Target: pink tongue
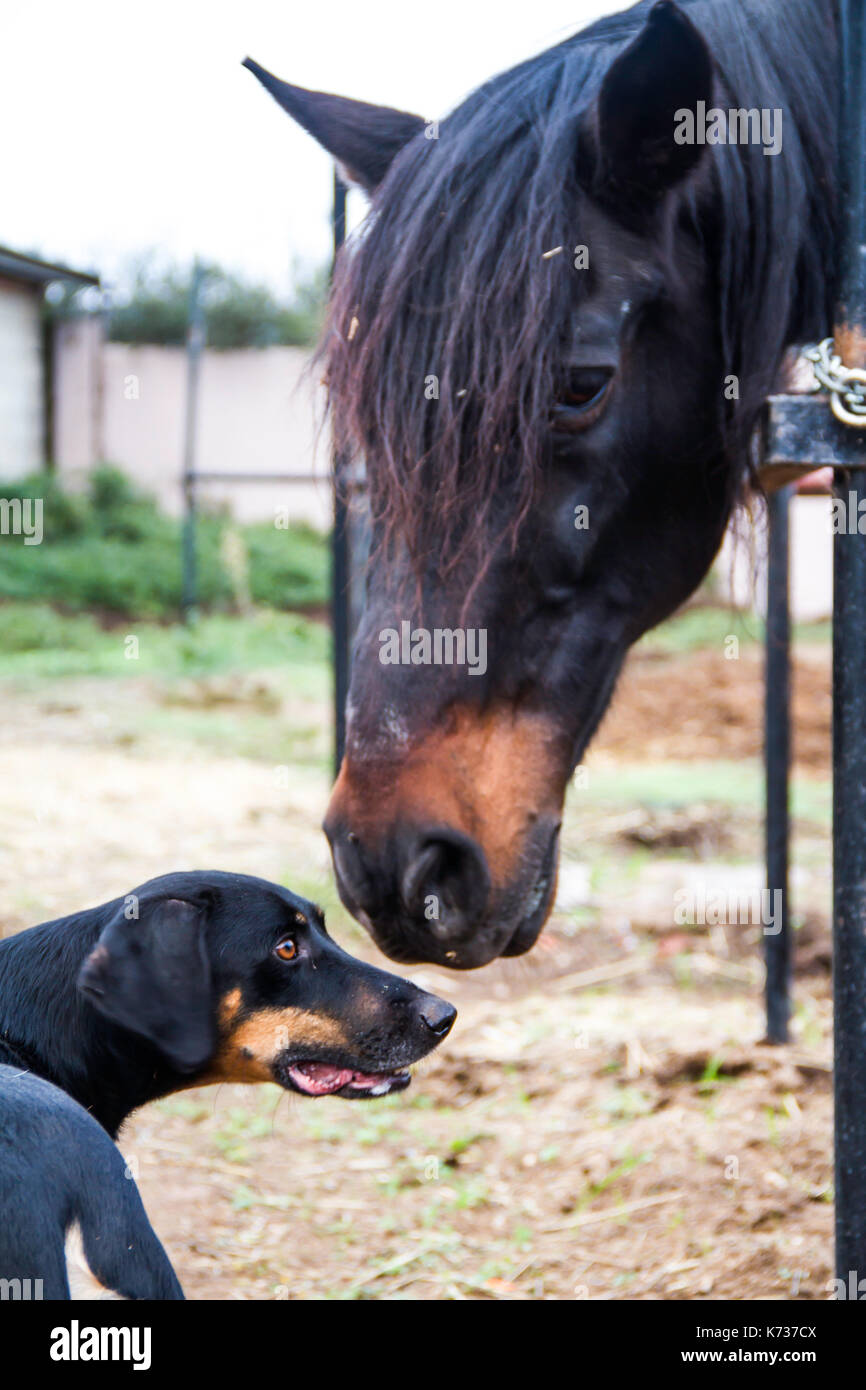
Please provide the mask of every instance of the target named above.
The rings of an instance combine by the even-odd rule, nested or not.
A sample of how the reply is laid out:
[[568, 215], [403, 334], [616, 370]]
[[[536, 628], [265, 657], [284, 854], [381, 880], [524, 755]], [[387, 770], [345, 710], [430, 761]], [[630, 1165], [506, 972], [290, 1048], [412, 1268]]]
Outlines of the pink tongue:
[[393, 1073], [375, 1073], [367, 1074], [346, 1069], [340, 1069], [333, 1065], [320, 1062], [306, 1062], [297, 1064], [289, 1070], [295, 1085], [307, 1094], [315, 1096], [329, 1094], [342, 1089], [350, 1083], [357, 1090], [371, 1090], [392, 1080]]
[[341, 1069], [329, 1064], [316, 1062], [306, 1062], [290, 1068], [292, 1078], [300, 1089], [311, 1095], [324, 1095], [341, 1089], [349, 1083], [355, 1075], [354, 1071]]

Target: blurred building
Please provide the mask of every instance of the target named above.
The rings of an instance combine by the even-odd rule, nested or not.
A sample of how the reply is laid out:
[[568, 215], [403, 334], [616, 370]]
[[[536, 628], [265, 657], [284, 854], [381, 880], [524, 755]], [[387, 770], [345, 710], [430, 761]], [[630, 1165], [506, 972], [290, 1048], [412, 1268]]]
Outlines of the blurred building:
[[53, 422], [54, 376], [56, 361], [54, 328], [42, 313], [45, 287], [51, 282], [66, 281], [79, 286], [96, 286], [99, 282], [95, 275], [37, 259], [0, 246], [0, 477], [14, 479], [38, 471], [49, 462], [53, 451]]

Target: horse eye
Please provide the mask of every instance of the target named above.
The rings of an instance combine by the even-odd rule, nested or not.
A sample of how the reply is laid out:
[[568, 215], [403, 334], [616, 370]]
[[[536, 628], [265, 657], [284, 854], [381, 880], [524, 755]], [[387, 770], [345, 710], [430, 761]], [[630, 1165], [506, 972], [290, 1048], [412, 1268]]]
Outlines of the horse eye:
[[596, 419], [607, 396], [613, 375], [612, 370], [605, 368], [576, 369], [568, 375], [559, 392], [553, 411], [553, 425], [556, 430], [573, 431], [585, 428]]
[[298, 949], [296, 943], [291, 937], [287, 937], [280, 942], [274, 949], [274, 954], [280, 959], [284, 961], [292, 961], [298, 956]]

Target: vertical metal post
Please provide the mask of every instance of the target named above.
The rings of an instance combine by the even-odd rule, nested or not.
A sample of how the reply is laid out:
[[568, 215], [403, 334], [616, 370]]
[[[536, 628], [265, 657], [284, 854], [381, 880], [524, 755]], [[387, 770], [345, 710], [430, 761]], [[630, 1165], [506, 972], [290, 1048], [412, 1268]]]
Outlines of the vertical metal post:
[[[859, 534], [860, 504], [866, 504], [866, 478], [858, 471], [837, 482], [837, 494], [843, 496], [848, 524], [834, 539], [833, 845], [834, 863], [834, 929], [833, 974], [835, 1026], [834, 1039], [836, 1247], [837, 1276], [848, 1285], [849, 1275], [866, 1276], [866, 536]], [[842, 47], [839, 204], [840, 212], [840, 282], [835, 324], [835, 347], [847, 367], [866, 367], [866, 19], [863, 0], [840, 0]]]
[[768, 573], [766, 632], [765, 719], [766, 817], [765, 828], [767, 887], [771, 895], [773, 931], [765, 929], [767, 1042], [787, 1043], [790, 1008], [791, 945], [788, 904], [789, 866], [790, 673], [789, 542], [789, 506], [793, 488], [785, 486], [770, 496], [768, 504], [769, 518]]
[[[335, 449], [333, 460], [333, 486], [334, 520], [332, 539], [331, 597], [334, 652], [334, 698], [335, 734], [334, 757], [335, 774], [339, 771], [345, 747], [345, 712], [348, 693], [350, 664], [350, 623], [349, 600], [350, 567], [349, 544], [349, 512], [346, 491], [346, 462]], [[332, 224], [334, 263], [345, 238], [346, 212], [346, 187], [334, 168]]]
[[197, 259], [193, 268], [190, 290], [187, 341], [187, 375], [183, 467], [183, 495], [184, 507], [182, 553], [182, 608], [184, 621], [189, 624], [195, 620], [197, 597], [196, 570], [196, 512], [195, 477], [198, 401], [201, 359], [206, 335], [202, 291], [205, 271]]

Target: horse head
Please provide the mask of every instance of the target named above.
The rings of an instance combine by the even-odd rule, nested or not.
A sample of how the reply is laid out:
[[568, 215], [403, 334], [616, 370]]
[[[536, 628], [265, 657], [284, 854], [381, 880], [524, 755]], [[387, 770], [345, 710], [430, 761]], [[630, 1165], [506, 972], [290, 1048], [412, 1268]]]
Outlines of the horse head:
[[[629, 645], [683, 602], [710, 567], [748, 467], [748, 438], [785, 346], [827, 304], [822, 255], [808, 239], [829, 231], [829, 200], [815, 197], [815, 183], [831, 165], [828, 97], [819, 98], [822, 63], [831, 70], [828, 19], [798, 0], [774, 17], [755, 4], [750, 50], [728, 42], [735, 6], [662, 2], [610, 18], [483, 86], [441, 122], [293, 87], [251, 65], [275, 97], [371, 195], [370, 217], [340, 257], [323, 348], [337, 443], [365, 457], [374, 529], [366, 607], [354, 648], [345, 755], [325, 822], [342, 899], [391, 958], [469, 968], [531, 948], [552, 905], [565, 788], [604, 712]], [[711, 145], [682, 120], [719, 102], [786, 108], [788, 154], [770, 159], [760, 147]], [[772, 58], [785, 27], [788, 69]]]

